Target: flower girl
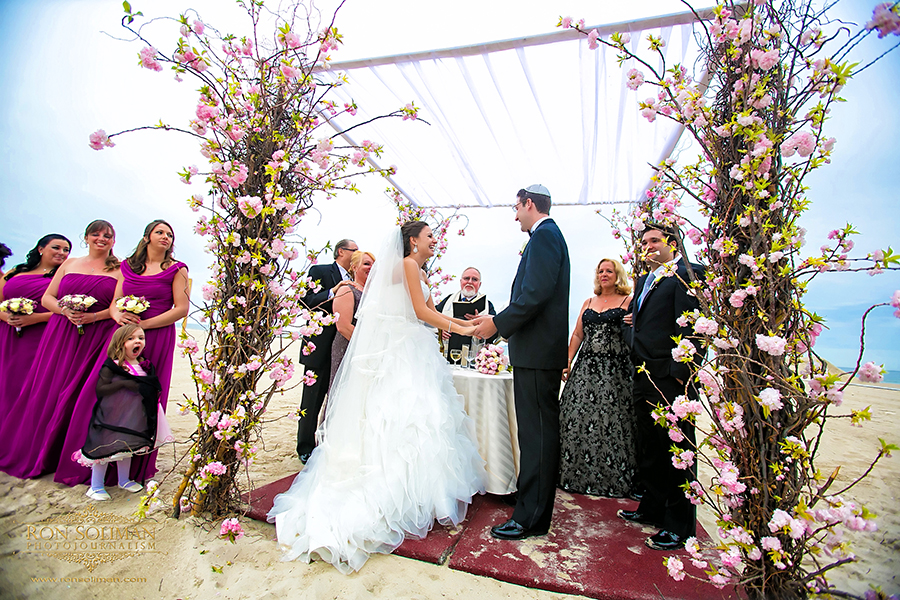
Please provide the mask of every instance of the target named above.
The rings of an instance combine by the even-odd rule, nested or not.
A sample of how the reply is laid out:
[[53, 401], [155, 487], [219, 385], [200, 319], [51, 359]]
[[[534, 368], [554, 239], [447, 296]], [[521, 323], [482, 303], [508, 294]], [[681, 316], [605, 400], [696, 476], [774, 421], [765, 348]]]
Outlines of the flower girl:
[[148, 360], [141, 361], [140, 356], [145, 344], [145, 332], [136, 324], [125, 324], [112, 335], [107, 351], [108, 357], [102, 365], [96, 387], [97, 401], [94, 406], [84, 447], [72, 455], [72, 459], [92, 469], [91, 485], [86, 495], [94, 500], [109, 500], [110, 496], [105, 489], [104, 482], [108, 463], [117, 462], [118, 487], [135, 494], [142, 489], [142, 485], [128, 478], [132, 455], [150, 452], [158, 445], [172, 440], [171, 432], [158, 401], [161, 389], [154, 367]]

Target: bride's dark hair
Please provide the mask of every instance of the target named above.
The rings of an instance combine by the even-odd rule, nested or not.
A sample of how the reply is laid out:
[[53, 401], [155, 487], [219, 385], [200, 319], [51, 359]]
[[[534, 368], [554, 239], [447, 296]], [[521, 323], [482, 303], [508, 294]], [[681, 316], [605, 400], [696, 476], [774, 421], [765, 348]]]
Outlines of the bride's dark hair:
[[401, 233], [403, 244], [403, 256], [406, 257], [410, 255], [411, 251], [411, 246], [410, 239], [419, 235], [424, 228], [429, 225], [423, 221], [409, 221], [401, 226]]

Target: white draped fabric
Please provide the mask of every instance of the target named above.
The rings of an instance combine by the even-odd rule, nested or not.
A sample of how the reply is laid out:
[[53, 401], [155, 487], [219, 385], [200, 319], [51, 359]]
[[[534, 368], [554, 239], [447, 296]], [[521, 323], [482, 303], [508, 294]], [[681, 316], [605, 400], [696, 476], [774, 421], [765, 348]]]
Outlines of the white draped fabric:
[[[346, 74], [350, 82], [336, 91], [345, 102], [357, 101], [360, 110], [356, 116], [340, 115], [333, 120], [336, 130], [390, 112], [414, 100], [421, 120], [430, 123], [383, 119], [348, 132], [348, 139], [358, 143], [367, 138], [385, 145], [384, 156], [372, 160], [379, 166], [397, 165], [399, 173], [391, 179], [404, 195], [421, 205], [454, 206], [510, 204], [517, 189], [529, 183], [541, 182], [551, 190], [556, 204], [628, 203], [640, 199], [652, 174], [651, 166], [669, 157], [681, 132], [680, 126], [660, 116], [654, 124], [641, 117], [637, 102], [656, 95], [658, 89], [646, 84], [634, 92], [625, 87], [629, 68], [648, 69], [629, 60], [619, 67], [615, 50], [604, 46], [590, 51], [586, 37], [570, 29], [542, 36], [424, 53], [333, 64], [330, 77]], [[689, 72], [701, 72], [690, 12], [683, 14], [597, 28], [605, 38], [614, 31], [632, 31], [631, 49], [646, 49], [648, 34], [663, 38], [667, 66], [684, 63]]]

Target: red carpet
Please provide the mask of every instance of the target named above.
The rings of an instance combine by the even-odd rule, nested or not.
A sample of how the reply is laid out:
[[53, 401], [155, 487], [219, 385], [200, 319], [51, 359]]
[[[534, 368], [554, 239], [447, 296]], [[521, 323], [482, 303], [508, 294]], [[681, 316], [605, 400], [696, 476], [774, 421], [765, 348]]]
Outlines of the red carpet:
[[[518, 541], [501, 541], [490, 537], [490, 527], [503, 522], [511, 516], [512, 508], [489, 496], [474, 516], [448, 563], [451, 568], [528, 587], [609, 600], [677, 599], [696, 600], [739, 598], [732, 590], [718, 590], [710, 585], [688, 579], [678, 582], [669, 577], [661, 560], [669, 554], [679, 555], [686, 564], [686, 553], [663, 553], [646, 547], [643, 541], [656, 530], [626, 523], [615, 515], [619, 508], [634, 509], [635, 503], [628, 500], [607, 499], [571, 494], [558, 490], [551, 529], [547, 536]], [[699, 529], [697, 537], [708, 539], [706, 533]]]
[[[437, 525], [424, 540], [406, 540], [394, 554], [441, 565], [449, 558], [450, 568], [523, 586], [607, 600], [680, 600], [739, 599], [739, 595], [730, 589], [718, 590], [712, 586], [687, 578], [679, 583], [669, 577], [662, 561], [667, 554], [647, 548], [643, 541], [656, 530], [626, 523], [616, 516], [617, 509], [635, 507], [632, 501], [600, 498], [571, 494], [558, 490], [551, 530], [548, 535], [517, 542], [495, 540], [490, 535], [490, 528], [508, 519], [513, 509], [492, 495], [474, 497], [466, 519], [458, 528], [450, 529]], [[275, 495], [289, 489], [295, 474], [253, 490], [249, 500], [252, 509], [246, 515], [264, 521]], [[698, 526], [698, 537], [702, 540], [709, 538]], [[687, 563], [686, 552], [674, 553]]]

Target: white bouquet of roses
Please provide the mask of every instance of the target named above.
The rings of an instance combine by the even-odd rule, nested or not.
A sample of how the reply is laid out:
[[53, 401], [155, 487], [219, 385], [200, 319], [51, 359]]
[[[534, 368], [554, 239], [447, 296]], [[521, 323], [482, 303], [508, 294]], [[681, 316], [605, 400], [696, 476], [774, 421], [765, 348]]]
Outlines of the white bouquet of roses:
[[495, 375], [507, 370], [509, 363], [509, 358], [505, 353], [504, 348], [498, 345], [486, 344], [481, 349], [475, 359], [476, 370], [484, 374]]
[[[23, 297], [15, 297], [0, 302], [0, 312], [6, 312], [17, 315], [31, 315], [34, 311], [34, 302], [32, 299]], [[18, 337], [21, 337], [22, 327], [15, 327], [16, 333]]]
[[[95, 298], [89, 295], [71, 294], [62, 297], [58, 300], [58, 304], [61, 309], [67, 309], [78, 312], [87, 312], [89, 308], [97, 302]], [[78, 325], [78, 332], [81, 336], [84, 332], [82, 325]]]
[[151, 306], [144, 296], [139, 297], [133, 295], [129, 295], [118, 298], [115, 304], [118, 310], [125, 312], [129, 312], [137, 315], [144, 312]]

